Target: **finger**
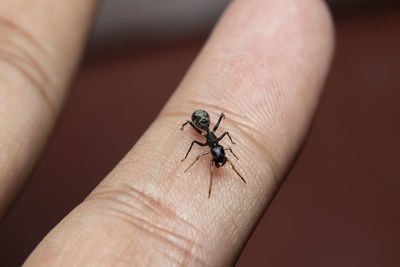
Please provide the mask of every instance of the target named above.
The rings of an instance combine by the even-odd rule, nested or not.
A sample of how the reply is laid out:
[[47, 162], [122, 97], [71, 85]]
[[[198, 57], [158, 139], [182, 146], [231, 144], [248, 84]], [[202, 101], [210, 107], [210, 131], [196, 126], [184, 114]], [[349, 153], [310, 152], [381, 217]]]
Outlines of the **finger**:
[[[305, 135], [320, 94], [323, 81], [326, 74], [333, 46], [332, 29], [329, 17], [322, 2], [314, 0], [307, 1], [237, 0], [230, 5], [208, 42], [184, 80], [157, 119], [123, 160], [94, 191], [45, 238], [27, 260], [26, 265], [38, 265], [60, 263], [67, 265], [99, 264], [142, 265], [207, 265], [213, 266], [233, 264], [254, 227], [273, 196]], [[184, 131], [178, 130], [196, 108], [208, 110], [214, 124], [222, 111], [226, 117], [216, 131], [221, 133], [228, 129], [236, 143], [235, 150], [242, 160], [234, 163], [237, 170], [248, 183], [243, 183], [228, 165], [218, 169], [214, 168], [211, 198], [207, 197], [211, 169], [204, 156], [189, 172], [183, 173], [187, 165], [180, 161], [194, 138], [204, 142], [201, 136], [188, 125]], [[190, 157], [194, 157], [210, 148], [197, 146], [191, 151]]]
[[0, 2], [0, 132], [0, 218], [4, 213], [7, 207], [12, 201], [23, 184], [27, 174], [31, 169], [41, 150], [53, 126], [65, 97], [67, 87], [82, 49], [84, 39], [87, 33], [92, 12], [96, 1], [66, 0], [38, 0], [32, 1], [8, 0]]

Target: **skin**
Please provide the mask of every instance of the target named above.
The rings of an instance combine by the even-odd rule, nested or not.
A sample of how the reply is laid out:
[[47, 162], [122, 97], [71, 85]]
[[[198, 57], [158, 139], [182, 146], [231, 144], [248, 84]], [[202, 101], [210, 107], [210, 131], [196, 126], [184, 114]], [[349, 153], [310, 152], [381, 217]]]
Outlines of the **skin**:
[[[130, 266], [204, 265], [211, 266], [226, 266], [234, 263], [251, 233], [279, 187], [305, 137], [316, 108], [333, 50], [333, 29], [330, 17], [322, 1], [316, 0], [299, 1], [289, 0], [235, 0], [226, 10], [203, 49], [173, 95], [154, 122], [131, 150], [94, 191], [56, 226], [40, 243], [25, 262], [25, 266], [105, 266], [109, 265]], [[0, 116], [0, 149], [0, 209], [3, 213], [23, 184], [50, 133], [65, 97], [69, 81], [77, 64], [96, 4], [96, 1], [66, 0], [38, 0], [33, 3], [21, 0], [5, 0], [0, 3], [0, 27], [3, 31], [0, 44]], [[184, 174], [187, 163], [180, 162], [191, 142], [199, 136], [193, 129], [178, 130], [196, 108], [208, 111], [214, 124], [222, 111], [226, 116], [218, 131], [229, 130], [237, 145], [230, 145], [241, 159], [234, 164], [247, 180], [246, 185], [228, 168], [214, 168], [213, 194], [207, 199], [209, 168], [200, 164]]]

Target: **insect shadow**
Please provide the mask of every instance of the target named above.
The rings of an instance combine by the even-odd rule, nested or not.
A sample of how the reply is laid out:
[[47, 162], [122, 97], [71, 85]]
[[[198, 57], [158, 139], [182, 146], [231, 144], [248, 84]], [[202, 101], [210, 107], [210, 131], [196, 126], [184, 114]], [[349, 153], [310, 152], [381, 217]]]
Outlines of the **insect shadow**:
[[[213, 179], [213, 165], [218, 168], [223, 167], [227, 161], [234, 171], [240, 178], [245, 184], [246, 182], [245, 180], [232, 163], [226, 156], [225, 151], [229, 150], [232, 155], [239, 161], [238, 157], [234, 153], [231, 148], [225, 148], [218, 143], [227, 135], [233, 145], [234, 143], [228, 131], [225, 131], [222, 135], [218, 137], [214, 134], [218, 127], [222, 119], [225, 117], [223, 113], [221, 113], [219, 118], [213, 129], [210, 132], [210, 116], [206, 111], [202, 110], [196, 110], [192, 115], [191, 122], [189, 120], [182, 125], [181, 130], [188, 124], [193, 127], [193, 129], [206, 138], [206, 142], [202, 143], [196, 140], [192, 142], [185, 156], [182, 160], [183, 161], [186, 159], [194, 144], [201, 146], [209, 146], [210, 151], [199, 154], [193, 162], [188, 166], [184, 172], [188, 171], [199, 159], [201, 157], [211, 153], [212, 158], [210, 162], [210, 179], [209, 192], [208, 197], [210, 198]], [[201, 131], [205, 131], [204, 133]]]

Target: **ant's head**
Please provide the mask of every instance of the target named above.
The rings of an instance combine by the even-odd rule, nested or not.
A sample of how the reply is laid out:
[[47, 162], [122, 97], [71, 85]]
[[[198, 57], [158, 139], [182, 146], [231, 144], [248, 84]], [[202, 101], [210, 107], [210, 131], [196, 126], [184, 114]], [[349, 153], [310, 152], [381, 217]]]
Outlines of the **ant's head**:
[[214, 161], [215, 166], [218, 168], [219, 168], [225, 165], [225, 164], [227, 160], [227, 158], [225, 157], [222, 158]]
[[192, 115], [192, 122], [199, 128], [204, 130], [208, 130], [209, 128], [210, 123], [210, 119], [209, 115], [206, 111], [202, 110], [196, 110]]

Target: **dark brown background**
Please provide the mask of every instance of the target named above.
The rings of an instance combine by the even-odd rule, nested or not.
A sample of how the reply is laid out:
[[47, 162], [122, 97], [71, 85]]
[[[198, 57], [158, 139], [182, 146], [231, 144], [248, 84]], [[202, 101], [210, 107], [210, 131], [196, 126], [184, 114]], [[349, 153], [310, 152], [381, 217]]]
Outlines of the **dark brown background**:
[[[238, 266], [400, 266], [400, 171], [399, 167], [400, 139], [400, 8], [338, 13], [336, 17], [337, 29], [337, 50], [322, 102], [309, 138], [294, 168], [254, 233], [238, 262]], [[205, 34], [180, 40], [137, 45], [135, 41], [121, 47], [91, 48], [78, 74], [68, 103], [59, 125], [27, 187], [4, 221], [0, 223], [0, 266], [19, 266], [47, 232], [89, 193], [131, 147], [155, 117], [177, 85], [206, 38]]]

